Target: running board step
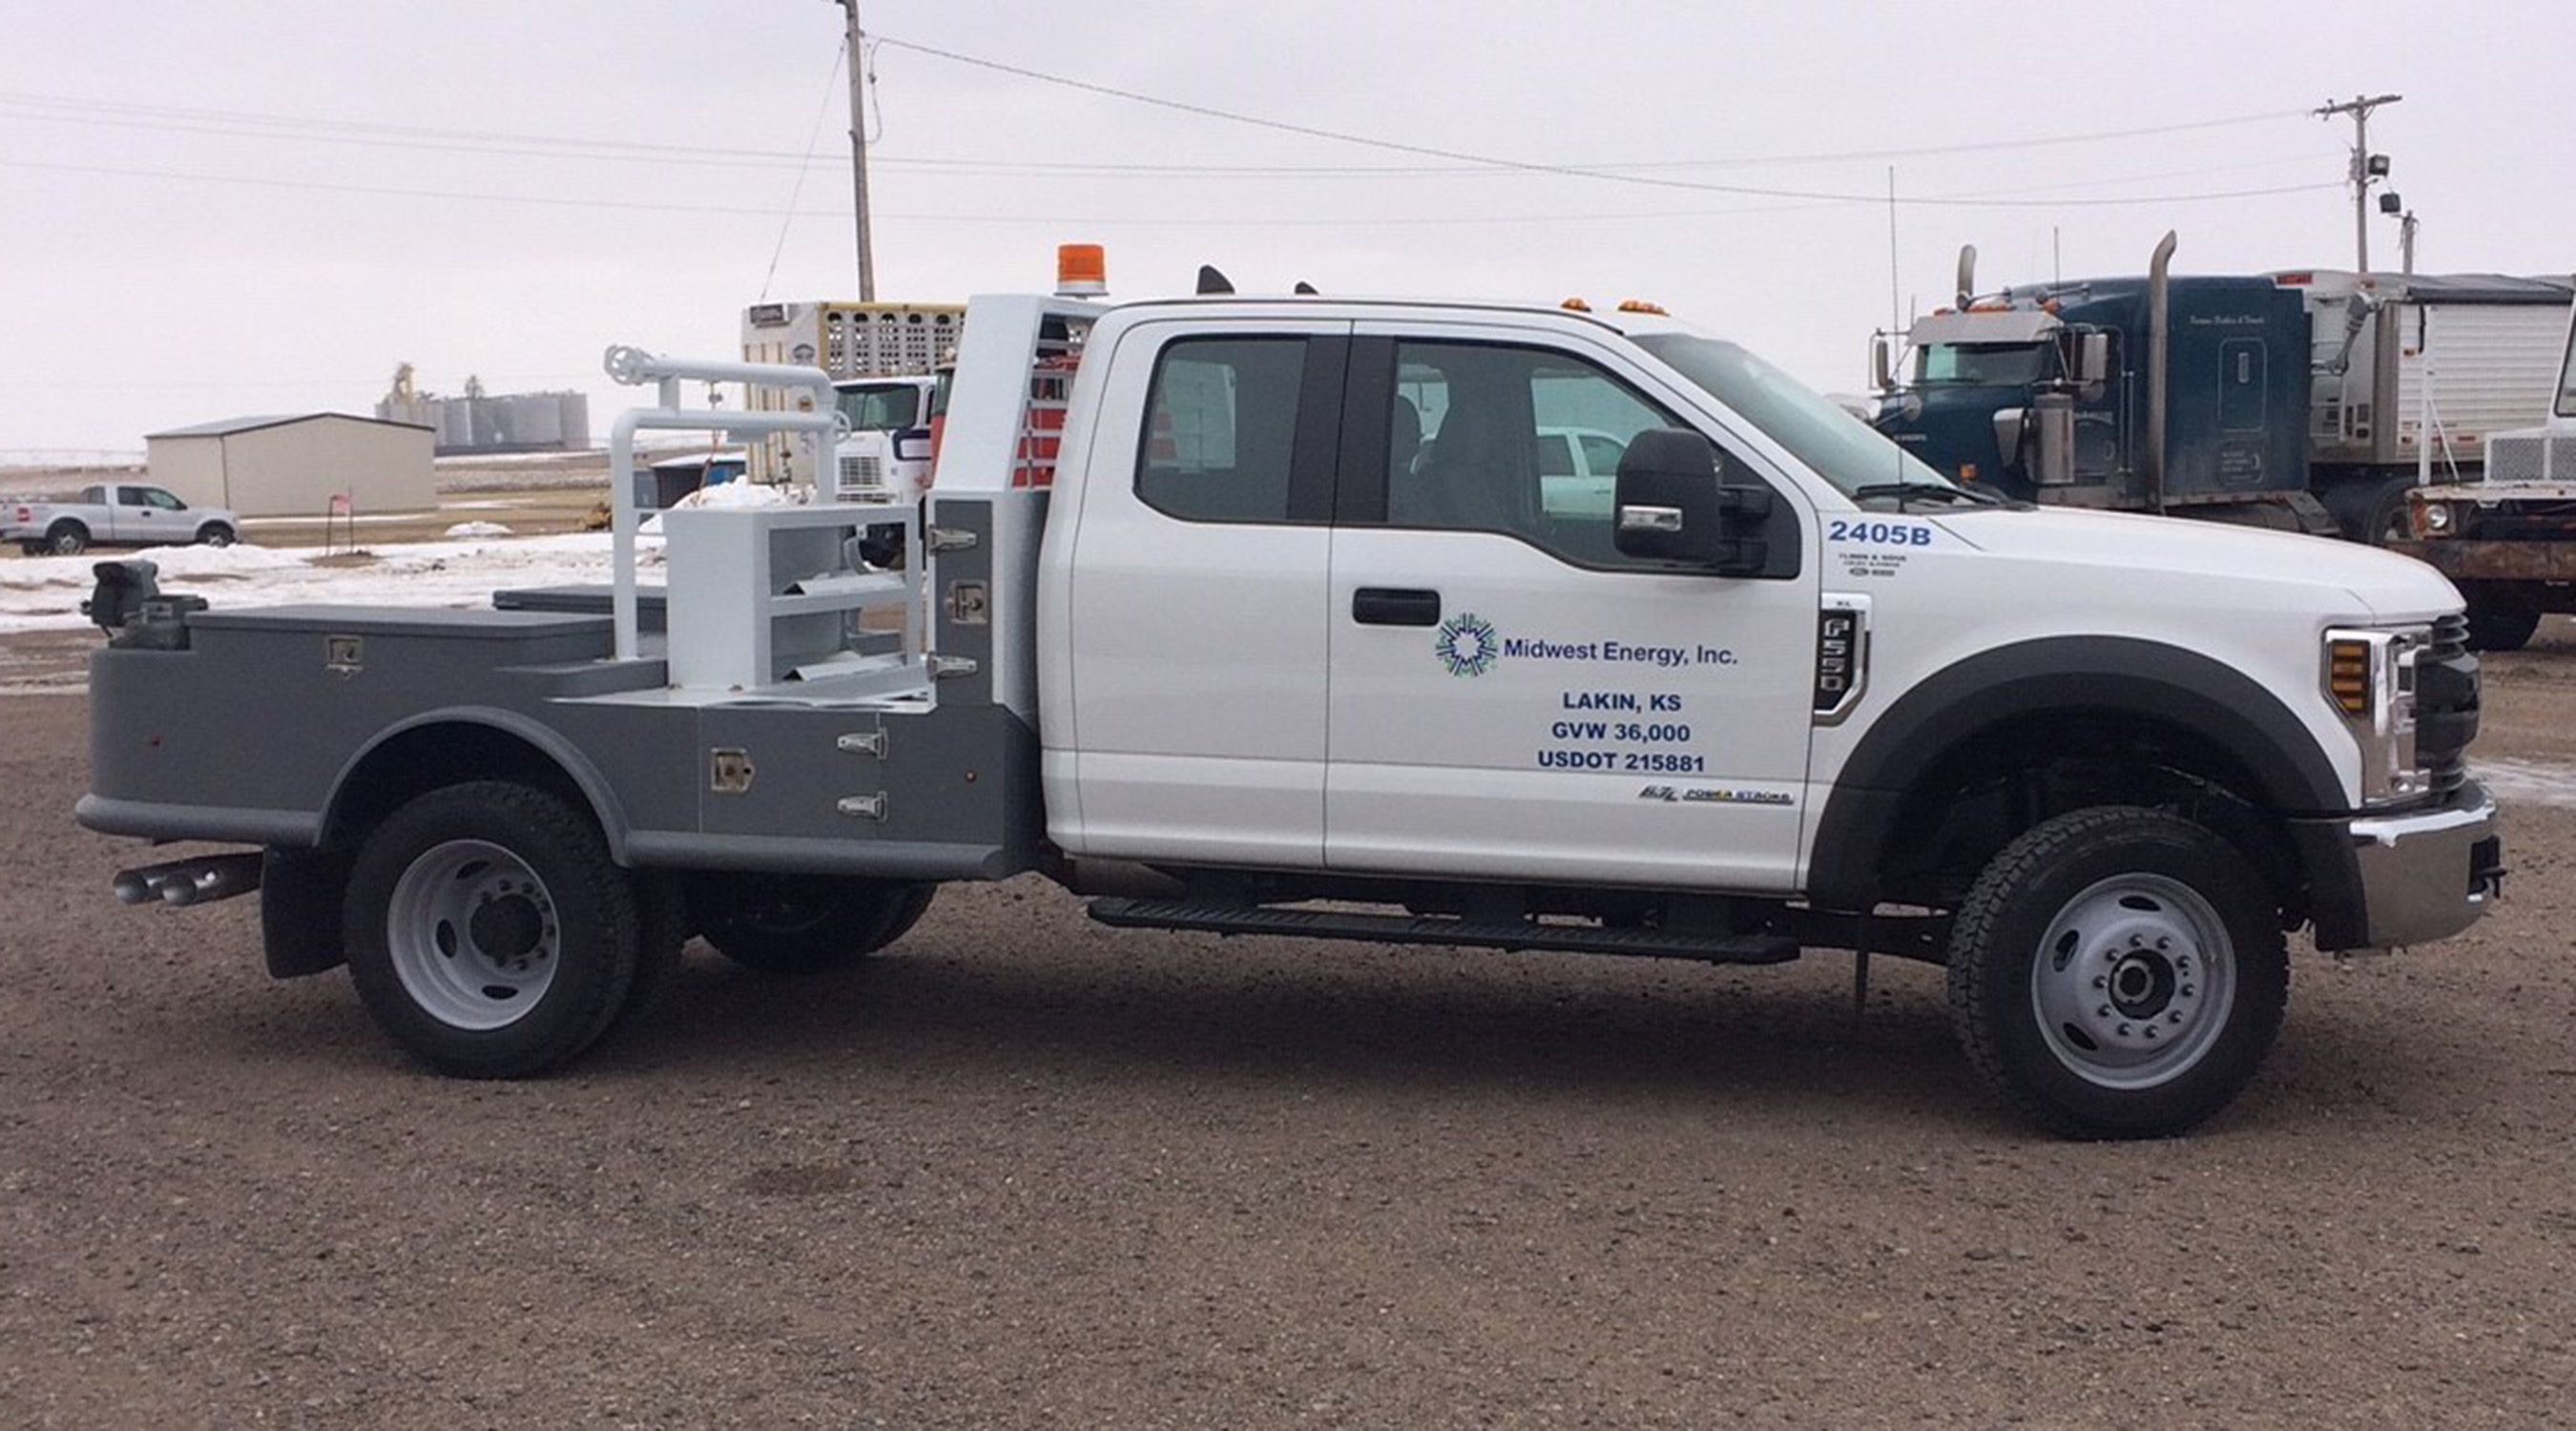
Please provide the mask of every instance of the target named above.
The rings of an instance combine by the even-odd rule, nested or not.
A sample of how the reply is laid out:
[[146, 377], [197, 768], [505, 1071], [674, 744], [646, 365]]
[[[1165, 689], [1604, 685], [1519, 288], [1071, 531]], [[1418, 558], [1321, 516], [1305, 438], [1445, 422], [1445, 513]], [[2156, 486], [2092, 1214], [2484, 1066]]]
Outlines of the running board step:
[[1435, 916], [1384, 915], [1123, 898], [1100, 898], [1087, 906], [1092, 919], [1113, 927], [1181, 930], [1231, 935], [1265, 935], [1387, 943], [1561, 951], [1676, 958], [1728, 964], [1776, 964], [1799, 958], [1797, 941], [1777, 934], [1737, 935], [1583, 925], [1538, 924], [1523, 920], [1472, 920]]

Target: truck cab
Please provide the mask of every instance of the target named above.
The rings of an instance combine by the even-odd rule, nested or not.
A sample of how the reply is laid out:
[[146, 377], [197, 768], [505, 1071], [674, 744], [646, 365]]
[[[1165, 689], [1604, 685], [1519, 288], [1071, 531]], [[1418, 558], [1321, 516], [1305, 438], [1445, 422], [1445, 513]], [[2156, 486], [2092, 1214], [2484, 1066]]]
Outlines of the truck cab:
[[937, 380], [931, 376], [897, 376], [839, 381], [834, 384], [839, 409], [848, 424], [848, 432], [836, 443], [831, 495], [844, 502], [887, 501], [897, 494], [917, 498], [927, 487], [932, 468], [931, 408]]
[[[1919, 319], [1906, 334], [1910, 370], [1903, 381], [1885, 383], [1874, 425], [1944, 474], [2020, 500], [2117, 510], [2221, 507], [2305, 497], [2309, 486], [2305, 427], [2309, 326], [2301, 295], [2264, 279], [2147, 277], [2016, 288]], [[2166, 317], [2157, 328], [2158, 291]]]

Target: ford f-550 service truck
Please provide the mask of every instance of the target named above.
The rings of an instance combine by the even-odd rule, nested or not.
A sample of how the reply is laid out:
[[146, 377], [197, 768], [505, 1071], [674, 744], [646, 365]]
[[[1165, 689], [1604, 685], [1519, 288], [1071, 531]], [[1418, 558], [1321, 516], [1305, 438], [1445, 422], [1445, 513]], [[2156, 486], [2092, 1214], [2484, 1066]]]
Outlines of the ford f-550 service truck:
[[[1035, 296], [974, 299], [930, 501], [900, 572], [849, 555], [882, 506], [670, 512], [665, 589], [638, 590], [628, 566], [600, 615], [522, 594], [487, 612], [333, 607], [138, 612], [94, 662], [92, 830], [262, 847], [128, 871], [121, 892], [183, 904], [259, 886], [272, 972], [349, 967], [367, 1008], [423, 1061], [460, 1076], [525, 1076], [579, 1054], [655, 983], [690, 933], [752, 966], [802, 966], [859, 955], [901, 935], [941, 883], [1045, 871], [1115, 926], [1775, 963], [1820, 946], [1945, 964], [1956, 1029], [1982, 1077], [2039, 1125], [2079, 1136], [2169, 1135], [2223, 1107], [2253, 1076], [2285, 1013], [2289, 930], [2330, 951], [2429, 943], [2468, 927], [2502, 878], [2495, 809], [2463, 765], [2480, 698], [2454, 589], [2423, 564], [2342, 542], [2003, 503], [1967, 493], [1739, 347], [1655, 313], [1238, 296], [1118, 305]], [[1604, 432], [1623, 446], [1608, 504], [1551, 503], [1539, 447], [1552, 428]], [[619, 350], [611, 370], [679, 392], [678, 376], [802, 382], [831, 408], [821, 372], [666, 363]], [[1031, 442], [1030, 391], [1072, 368], [1071, 396]], [[619, 447], [618, 543], [631, 550], [636, 494]], [[730, 420], [657, 409], [617, 428]], [[105, 622], [143, 592], [101, 590]]]

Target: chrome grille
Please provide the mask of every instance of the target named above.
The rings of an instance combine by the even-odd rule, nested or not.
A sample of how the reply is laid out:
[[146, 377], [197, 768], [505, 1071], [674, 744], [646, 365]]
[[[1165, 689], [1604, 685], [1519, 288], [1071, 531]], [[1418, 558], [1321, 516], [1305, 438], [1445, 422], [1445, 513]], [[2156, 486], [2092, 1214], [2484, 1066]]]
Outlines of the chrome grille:
[[874, 454], [843, 456], [839, 464], [839, 489], [843, 494], [862, 493], [882, 493], [885, 487], [885, 476], [881, 458]]
[[2417, 759], [2427, 772], [2433, 791], [2446, 792], [2456, 789], [2466, 777], [2465, 751], [2478, 730], [2480, 714], [2480, 675], [2478, 659], [2467, 648], [2467, 620], [2462, 614], [2440, 617], [2433, 625], [2430, 645], [2416, 661], [2417, 729]]

